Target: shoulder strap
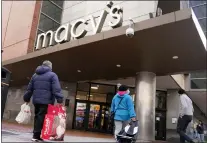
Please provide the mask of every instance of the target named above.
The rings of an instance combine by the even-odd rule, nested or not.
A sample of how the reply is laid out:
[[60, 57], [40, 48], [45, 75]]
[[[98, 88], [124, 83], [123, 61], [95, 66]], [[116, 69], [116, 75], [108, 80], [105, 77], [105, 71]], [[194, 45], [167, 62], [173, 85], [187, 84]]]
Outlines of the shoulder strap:
[[119, 102], [116, 109], [114, 113], [115, 113], [119, 106], [124, 97], [119, 101]]

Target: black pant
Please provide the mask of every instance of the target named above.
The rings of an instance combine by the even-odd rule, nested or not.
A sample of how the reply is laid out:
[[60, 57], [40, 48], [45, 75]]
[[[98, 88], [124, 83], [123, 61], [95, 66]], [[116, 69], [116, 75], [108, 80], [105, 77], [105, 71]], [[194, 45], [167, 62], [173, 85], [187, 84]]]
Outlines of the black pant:
[[182, 118], [180, 117], [179, 116], [177, 127], [177, 132], [179, 133], [180, 137], [180, 143], [185, 143], [185, 141], [192, 142], [192, 139], [188, 136], [186, 134], [186, 129], [188, 125], [192, 120], [192, 116], [186, 115], [185, 114]]
[[34, 123], [33, 138], [40, 139], [41, 131], [42, 130], [45, 116], [47, 113], [47, 111], [48, 105], [37, 104], [33, 105], [35, 106], [35, 112]]

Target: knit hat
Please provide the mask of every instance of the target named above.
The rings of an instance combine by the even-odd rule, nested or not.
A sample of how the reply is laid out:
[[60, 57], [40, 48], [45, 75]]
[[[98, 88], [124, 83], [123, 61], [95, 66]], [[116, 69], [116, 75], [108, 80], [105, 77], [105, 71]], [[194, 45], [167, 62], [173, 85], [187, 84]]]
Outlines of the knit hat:
[[42, 65], [50, 67], [52, 70], [52, 63], [49, 61], [47, 60], [43, 62]]
[[128, 89], [129, 88], [125, 85], [121, 85], [118, 90], [121, 91], [127, 91]]

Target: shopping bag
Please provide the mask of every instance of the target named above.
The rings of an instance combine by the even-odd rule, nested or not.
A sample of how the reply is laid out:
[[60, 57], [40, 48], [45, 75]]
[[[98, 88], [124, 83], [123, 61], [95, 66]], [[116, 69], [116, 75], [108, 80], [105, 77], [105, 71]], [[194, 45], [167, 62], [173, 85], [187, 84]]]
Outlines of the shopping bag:
[[48, 105], [48, 111], [45, 117], [42, 131], [41, 136], [43, 140], [56, 141], [62, 141], [64, 140], [64, 136], [66, 127], [66, 111], [64, 106], [58, 105], [54, 106], [52, 105]]
[[22, 105], [21, 106], [21, 110], [17, 116], [15, 120], [20, 124], [28, 124], [30, 122], [31, 116], [30, 106], [25, 103]]

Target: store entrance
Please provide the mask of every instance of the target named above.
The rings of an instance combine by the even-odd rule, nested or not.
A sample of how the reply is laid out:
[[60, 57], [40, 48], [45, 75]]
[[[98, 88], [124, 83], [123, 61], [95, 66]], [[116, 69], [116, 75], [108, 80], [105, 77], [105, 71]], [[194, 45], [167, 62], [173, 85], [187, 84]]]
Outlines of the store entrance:
[[78, 129], [90, 131], [108, 133], [112, 133], [112, 130], [109, 118], [110, 106], [110, 105], [106, 103], [92, 102], [78, 100], [77, 99], [76, 104], [75, 122], [74, 127], [76, 129]]
[[[109, 118], [110, 106], [113, 98], [116, 93], [117, 89], [117, 85], [108, 85], [104, 84], [92, 83], [88, 82], [90, 83], [78, 83], [77, 85], [77, 89], [75, 107], [73, 123], [73, 129], [83, 130], [90, 131], [106, 133], [113, 133], [113, 126], [112, 128]], [[167, 107], [166, 103], [167, 99], [167, 95], [166, 91], [157, 90], [156, 93], [156, 113], [155, 130], [156, 134], [155, 136], [156, 140], [166, 140], [166, 117]], [[134, 100], [135, 94], [135, 88], [131, 87], [130, 88], [129, 87], [130, 91], [133, 101]]]

